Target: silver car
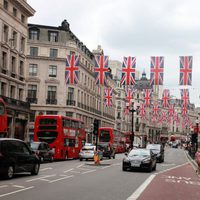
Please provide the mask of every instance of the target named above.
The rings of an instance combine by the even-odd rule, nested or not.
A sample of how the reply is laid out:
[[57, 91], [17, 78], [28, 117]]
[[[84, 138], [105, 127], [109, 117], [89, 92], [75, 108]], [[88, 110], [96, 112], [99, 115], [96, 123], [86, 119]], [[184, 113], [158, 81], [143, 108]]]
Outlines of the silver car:
[[[96, 150], [96, 146], [92, 145], [88, 145], [90, 146], [84, 146], [81, 150], [79, 154], [79, 158], [81, 162], [84, 158], [86, 160], [91, 159], [93, 160], [94, 159], [94, 155]], [[100, 150], [98, 153], [100, 158], [100, 160], [102, 160], [103, 154]]]

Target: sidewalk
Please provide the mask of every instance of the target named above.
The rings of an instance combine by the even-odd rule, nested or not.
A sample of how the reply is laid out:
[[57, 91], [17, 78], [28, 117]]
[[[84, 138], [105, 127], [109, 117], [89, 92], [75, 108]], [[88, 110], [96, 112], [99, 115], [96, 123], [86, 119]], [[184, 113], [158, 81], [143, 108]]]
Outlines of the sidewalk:
[[142, 186], [140, 190], [142, 190], [137, 194], [130, 197], [129, 196], [129, 200], [161, 200], [159, 199], [166, 200], [199, 200], [200, 198], [200, 178], [196, 173], [196, 168], [197, 166], [194, 160], [190, 158], [190, 156], [185, 152], [190, 162], [188, 162], [184, 164], [165, 171], [160, 173], [154, 174], [153, 174], [148, 178], [150, 179], [146, 181], [147, 183]]

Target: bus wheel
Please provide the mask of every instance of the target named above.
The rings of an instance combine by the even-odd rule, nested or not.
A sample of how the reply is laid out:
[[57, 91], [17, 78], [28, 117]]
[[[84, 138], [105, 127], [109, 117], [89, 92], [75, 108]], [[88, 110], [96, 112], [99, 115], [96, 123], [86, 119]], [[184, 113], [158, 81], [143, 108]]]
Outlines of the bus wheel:
[[65, 160], [68, 160], [68, 153], [66, 152], [65, 156]]

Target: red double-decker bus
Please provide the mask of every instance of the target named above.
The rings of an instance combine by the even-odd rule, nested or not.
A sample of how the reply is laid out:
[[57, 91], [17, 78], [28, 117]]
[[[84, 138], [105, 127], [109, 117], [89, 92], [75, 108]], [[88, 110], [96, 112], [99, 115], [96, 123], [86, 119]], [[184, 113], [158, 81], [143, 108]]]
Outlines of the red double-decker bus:
[[6, 137], [7, 133], [7, 127], [8, 129], [7, 124], [7, 115], [5, 103], [3, 99], [1, 97], [0, 100], [0, 137]]
[[121, 153], [125, 152], [126, 147], [125, 143], [125, 139], [124, 135], [121, 131], [114, 129], [110, 127], [100, 127], [99, 130], [99, 141], [100, 145], [102, 143], [107, 143], [113, 146], [115, 150], [115, 153]]
[[59, 160], [61, 160], [71, 158], [77, 158], [79, 157], [79, 153], [82, 147], [85, 143], [86, 135], [83, 121], [76, 119], [59, 115], [38, 115], [35, 120], [34, 133], [34, 141], [43, 141], [48, 143], [50, 147], [54, 152], [54, 159]]

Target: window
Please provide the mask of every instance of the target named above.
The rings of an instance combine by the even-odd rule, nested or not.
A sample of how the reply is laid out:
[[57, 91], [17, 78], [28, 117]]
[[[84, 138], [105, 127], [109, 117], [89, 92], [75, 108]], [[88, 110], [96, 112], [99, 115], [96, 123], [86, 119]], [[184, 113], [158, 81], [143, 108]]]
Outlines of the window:
[[14, 47], [18, 46], [17, 45], [17, 32], [15, 31], [13, 31], [11, 42], [11, 45]]
[[32, 57], [38, 56], [38, 47], [30, 47], [30, 56], [34, 56]]
[[47, 99], [54, 100], [56, 99], [56, 86], [48, 86], [48, 90]]
[[7, 25], [4, 25], [3, 30], [3, 40], [4, 42], [8, 42], [8, 33], [9, 29]]
[[53, 65], [50, 65], [49, 68], [49, 77], [56, 77], [57, 75], [57, 66]]
[[15, 86], [11, 86], [10, 89], [10, 97], [14, 99], [15, 97]]
[[21, 22], [24, 23], [25, 21], [25, 16], [23, 15], [21, 15]]
[[56, 49], [52, 49], [51, 47], [50, 52], [50, 58], [57, 58], [58, 50]]
[[8, 10], [8, 2], [5, 0], [4, 1], [4, 5], [3, 3], [4, 9]]
[[16, 18], [17, 14], [17, 9], [13, 7], [13, 16], [15, 16]]
[[20, 61], [19, 70], [19, 74], [22, 76], [24, 76], [24, 62], [22, 61]]
[[31, 99], [36, 99], [37, 91], [37, 85], [28, 85], [28, 98]]
[[37, 29], [29, 29], [29, 39], [34, 40], [39, 40], [39, 30]]
[[22, 102], [23, 98], [23, 94], [24, 90], [20, 88], [19, 91], [19, 100], [21, 100]]
[[23, 53], [25, 50], [25, 38], [23, 37], [21, 37], [21, 43], [20, 46], [21, 44], [20, 49]]
[[11, 71], [12, 73], [16, 73], [16, 59], [13, 55], [11, 61]]
[[0, 88], [1, 90], [1, 94], [5, 96], [6, 96], [6, 90], [7, 92], [6, 85], [7, 87], [6, 83], [2, 82], [1, 83], [1, 88]]
[[48, 35], [49, 33], [49, 41], [52, 42], [58, 42], [58, 32], [49, 31]]
[[7, 53], [6, 52], [2, 52], [2, 67], [5, 69], [7, 69]]
[[57, 115], [58, 113], [58, 111], [46, 111], [46, 114], [49, 115]]
[[37, 72], [38, 68], [37, 64], [29, 64], [29, 76], [37, 76]]
[[74, 100], [74, 88], [70, 88], [69, 86], [68, 91], [68, 95], [67, 99], [70, 100]]

